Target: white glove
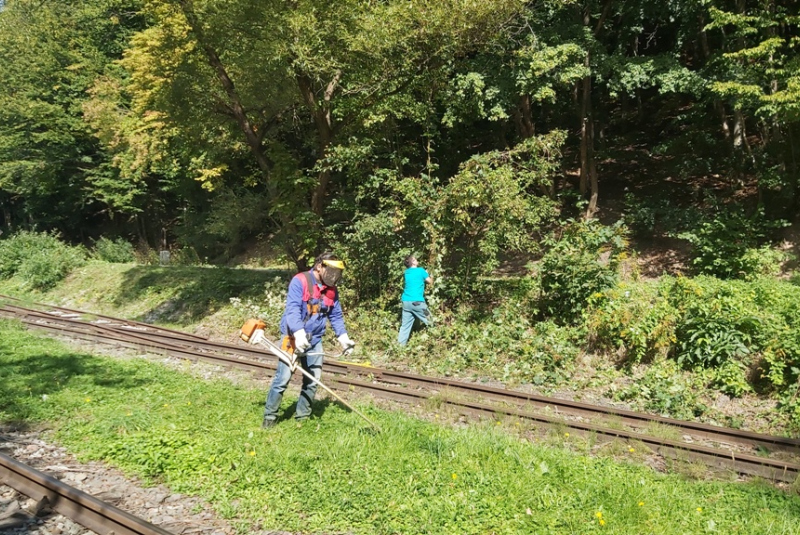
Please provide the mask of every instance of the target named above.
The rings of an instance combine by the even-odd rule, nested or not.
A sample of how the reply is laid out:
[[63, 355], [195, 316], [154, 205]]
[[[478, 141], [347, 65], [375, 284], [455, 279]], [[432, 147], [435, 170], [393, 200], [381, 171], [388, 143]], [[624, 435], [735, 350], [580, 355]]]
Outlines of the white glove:
[[312, 346], [304, 329], [301, 329], [294, 333], [294, 344], [296, 352], [303, 353]]
[[257, 345], [261, 343], [265, 338], [263, 329], [258, 329], [254, 331], [249, 340], [249, 343], [253, 345]]
[[340, 343], [342, 347], [342, 354], [345, 356], [349, 355], [352, 352], [355, 345], [355, 342], [350, 339], [347, 333], [344, 333], [337, 338]]

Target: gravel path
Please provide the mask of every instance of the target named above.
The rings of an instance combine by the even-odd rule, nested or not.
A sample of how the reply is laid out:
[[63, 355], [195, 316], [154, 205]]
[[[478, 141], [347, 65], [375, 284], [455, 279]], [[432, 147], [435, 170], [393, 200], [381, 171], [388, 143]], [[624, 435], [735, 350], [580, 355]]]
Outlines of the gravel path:
[[[64, 448], [52, 445], [41, 439], [41, 433], [34, 431], [19, 431], [0, 427], [0, 451], [65, 483], [175, 534], [232, 535], [236, 532], [228, 523], [218, 518], [210, 507], [201, 500], [172, 492], [164, 486], [145, 487], [137, 481], [126, 477], [119, 471], [96, 461], [86, 464], [76, 461]], [[58, 514], [42, 510], [37, 517], [35, 501], [19, 494], [9, 487], [0, 484], [0, 534], [63, 535], [81, 535], [94, 533]]]

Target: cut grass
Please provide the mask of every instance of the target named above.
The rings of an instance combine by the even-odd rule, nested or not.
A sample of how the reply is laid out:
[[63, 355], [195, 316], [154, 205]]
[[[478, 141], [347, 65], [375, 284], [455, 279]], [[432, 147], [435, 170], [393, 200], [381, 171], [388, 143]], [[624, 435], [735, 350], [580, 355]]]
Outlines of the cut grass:
[[[691, 481], [677, 475], [662, 475], [635, 464], [579, 455], [560, 448], [547, 448], [511, 437], [490, 424], [457, 430], [362, 406], [385, 432], [376, 435], [367, 431], [358, 416], [322, 399], [315, 404], [315, 419], [299, 427], [289, 418], [266, 432], [259, 429], [264, 392], [221, 381], [203, 381], [143, 359], [119, 360], [78, 353], [53, 340], [37, 337], [11, 322], [0, 322], [0, 421], [28, 423], [50, 422], [56, 439], [85, 459], [102, 459], [142, 477], [166, 483], [176, 491], [203, 496], [245, 533], [258, 529], [313, 533], [417, 534], [426, 533], [565, 533], [664, 534], [704, 533], [793, 534], [800, 532], [800, 498], [765, 485]], [[286, 396], [285, 416], [291, 415], [294, 396]]]

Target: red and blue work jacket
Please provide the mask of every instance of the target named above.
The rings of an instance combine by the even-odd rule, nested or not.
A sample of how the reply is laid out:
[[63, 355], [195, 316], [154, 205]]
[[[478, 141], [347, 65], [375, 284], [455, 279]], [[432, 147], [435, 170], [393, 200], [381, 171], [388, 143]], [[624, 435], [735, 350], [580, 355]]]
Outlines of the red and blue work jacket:
[[317, 281], [312, 270], [296, 274], [289, 284], [285, 308], [280, 327], [282, 335], [293, 334], [301, 329], [305, 329], [310, 343], [312, 347], [320, 342], [326, 330], [328, 319], [337, 337], [346, 333], [342, 309], [339, 301], [338, 292], [335, 287], [328, 287]]

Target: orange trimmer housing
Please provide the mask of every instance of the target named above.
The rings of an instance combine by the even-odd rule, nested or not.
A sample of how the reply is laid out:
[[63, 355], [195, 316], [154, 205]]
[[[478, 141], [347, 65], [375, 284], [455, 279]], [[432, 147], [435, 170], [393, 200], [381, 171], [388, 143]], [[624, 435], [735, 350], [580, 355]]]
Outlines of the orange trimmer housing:
[[267, 326], [263, 321], [256, 319], [252, 318], [247, 320], [240, 330], [240, 337], [243, 341], [248, 342], [255, 331], [259, 329], [263, 330]]

